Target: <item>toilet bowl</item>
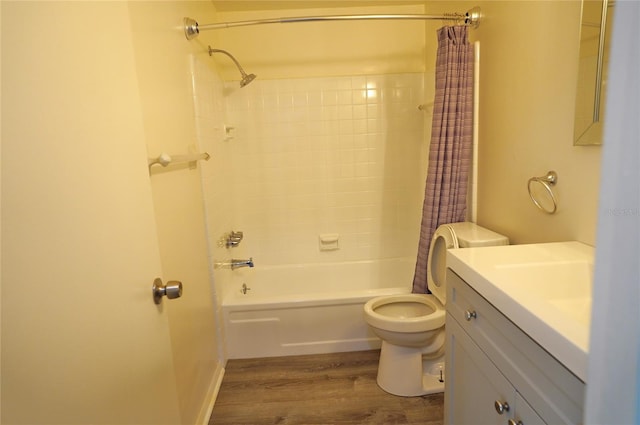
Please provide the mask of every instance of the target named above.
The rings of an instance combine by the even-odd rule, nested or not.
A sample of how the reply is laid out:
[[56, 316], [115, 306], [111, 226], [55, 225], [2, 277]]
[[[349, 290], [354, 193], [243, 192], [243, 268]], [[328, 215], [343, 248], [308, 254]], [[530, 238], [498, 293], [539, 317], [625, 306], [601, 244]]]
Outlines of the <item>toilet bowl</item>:
[[427, 273], [429, 288], [432, 294], [398, 294], [379, 297], [369, 300], [364, 307], [364, 318], [371, 329], [382, 341], [377, 380], [378, 385], [387, 392], [401, 396], [416, 396], [442, 392], [444, 388], [445, 307], [446, 299], [446, 253], [448, 249], [463, 247], [501, 245], [508, 245], [508, 238], [469, 222], [442, 225], [438, 227], [432, 239], [428, 259]]
[[410, 347], [423, 347], [433, 340], [435, 332], [434, 331], [444, 326], [445, 318], [445, 311], [441, 304], [434, 297], [424, 294], [399, 294], [374, 298], [365, 304], [365, 314], [367, 318], [367, 322], [377, 336], [383, 340], [398, 345]]

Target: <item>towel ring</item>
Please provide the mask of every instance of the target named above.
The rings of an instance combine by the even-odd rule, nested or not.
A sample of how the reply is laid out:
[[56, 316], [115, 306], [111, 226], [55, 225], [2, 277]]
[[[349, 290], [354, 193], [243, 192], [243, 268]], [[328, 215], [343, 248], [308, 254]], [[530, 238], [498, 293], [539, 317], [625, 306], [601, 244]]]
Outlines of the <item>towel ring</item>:
[[[553, 171], [549, 171], [545, 176], [537, 177], [533, 177], [528, 180], [528, 192], [531, 199], [536, 206], [541, 210], [548, 214], [554, 214], [557, 209], [557, 201], [555, 196], [552, 190], [551, 186], [557, 184], [557, 173]], [[532, 193], [531, 188], [531, 184], [534, 182], [540, 183], [545, 188], [551, 199], [553, 204], [553, 209], [548, 209], [541, 205]]]

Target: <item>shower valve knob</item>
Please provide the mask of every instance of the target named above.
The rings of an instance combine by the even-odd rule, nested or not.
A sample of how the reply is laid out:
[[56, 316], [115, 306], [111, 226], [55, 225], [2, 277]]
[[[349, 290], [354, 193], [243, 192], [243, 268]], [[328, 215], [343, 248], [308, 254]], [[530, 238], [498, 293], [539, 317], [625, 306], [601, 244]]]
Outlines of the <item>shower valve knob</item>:
[[241, 231], [231, 231], [230, 233], [226, 235], [226, 239], [225, 246], [228, 248], [234, 247], [238, 246], [243, 239], [243, 232]]

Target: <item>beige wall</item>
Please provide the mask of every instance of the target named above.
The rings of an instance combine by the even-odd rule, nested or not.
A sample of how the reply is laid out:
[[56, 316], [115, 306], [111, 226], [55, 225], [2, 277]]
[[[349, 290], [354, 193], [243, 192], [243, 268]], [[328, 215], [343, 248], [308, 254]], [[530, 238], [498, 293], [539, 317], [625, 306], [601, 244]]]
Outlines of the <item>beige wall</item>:
[[[262, 79], [277, 79], [299, 77], [335, 76], [419, 72], [424, 72], [423, 53], [424, 23], [420, 21], [353, 21], [349, 22], [316, 22], [292, 24], [278, 24], [233, 28], [211, 31], [200, 34], [203, 40], [208, 40], [212, 31], [219, 34], [219, 43], [215, 47], [229, 50], [239, 61], [246, 70], [255, 73]], [[393, 6], [292, 9], [230, 12], [221, 12], [216, 20], [221, 22], [297, 16], [402, 13], [423, 13], [424, 8], [420, 5], [402, 6]], [[237, 72], [226, 58], [220, 57], [217, 61], [221, 66], [223, 79], [237, 79]]]
[[[483, 1], [478, 2], [454, 2], [453, 9], [464, 11], [477, 4], [482, 8], [483, 19], [479, 28], [470, 32], [472, 40], [481, 40], [480, 78], [479, 159], [479, 223], [509, 236], [514, 244], [566, 240], [577, 240], [593, 245], [595, 241], [596, 218], [600, 168], [600, 147], [573, 147], [573, 120], [578, 58], [580, 1]], [[554, 189], [558, 200], [558, 209], [555, 215], [544, 214], [534, 206], [527, 193], [527, 182], [530, 177], [543, 175], [550, 170], [558, 172], [558, 183]], [[451, 9], [449, 5], [437, 2], [429, 10]]]
[[[2, 329], [2, 323], [1, 319], [2, 315], [2, 261], [1, 246], [1, 242], [0, 245], [0, 329]], [[2, 189], [1, 178], [2, 173], [1, 166], [1, 137], [0, 139], [0, 224], [2, 221], [2, 205], [1, 187]], [[0, 366], [2, 363], [2, 337], [0, 331]], [[0, 54], [0, 80], [1, 82], [2, 68], [2, 62]], [[0, 423], [2, 416], [2, 403], [0, 402]], [[1, 394], [2, 384], [0, 379], [0, 400], [2, 399], [2, 392]], [[2, 8], [0, 8], [0, 21], [1, 23], [2, 12]], [[0, 227], [0, 243], [2, 238], [1, 233], [1, 225]], [[2, 35], [0, 31], [0, 44], [2, 40]], [[0, 129], [1, 127], [1, 118], [0, 120]]]
[[[154, 165], [150, 178], [152, 187], [163, 271], [166, 280], [173, 279], [182, 281], [184, 286], [183, 298], [166, 303], [169, 319], [179, 400], [183, 424], [192, 423], [204, 419], [216, 382], [220, 378], [223, 365], [218, 344], [214, 303], [209, 276], [206, 234], [201, 183], [199, 170], [186, 167], [162, 168]], [[129, 6], [147, 147], [150, 156], [155, 157], [164, 152], [171, 154], [186, 154], [197, 146], [191, 74], [192, 55], [207, 55], [205, 46], [197, 40], [187, 42], [181, 27], [183, 17], [190, 16], [204, 21], [213, 19], [215, 10], [209, 2], [172, 1], [168, 2], [130, 2]]]

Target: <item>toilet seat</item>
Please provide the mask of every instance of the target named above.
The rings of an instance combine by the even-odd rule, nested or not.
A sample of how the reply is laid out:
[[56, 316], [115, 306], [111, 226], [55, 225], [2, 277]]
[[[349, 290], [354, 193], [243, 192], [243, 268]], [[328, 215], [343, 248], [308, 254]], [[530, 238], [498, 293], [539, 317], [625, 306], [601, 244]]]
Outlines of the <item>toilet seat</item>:
[[429, 289], [437, 299], [441, 302], [443, 306], [446, 305], [446, 259], [447, 249], [459, 248], [457, 236], [449, 225], [442, 225], [437, 228], [431, 241], [428, 257], [428, 267], [427, 280]]
[[[380, 297], [369, 300], [364, 307], [366, 321], [372, 326], [388, 331], [408, 333], [415, 332], [423, 332], [430, 330], [437, 329], [445, 325], [445, 310], [438, 300], [429, 295], [423, 294], [399, 294]], [[410, 307], [409, 304], [417, 304], [411, 308], [402, 308], [405, 307]], [[391, 308], [386, 311], [383, 309], [387, 306]], [[397, 311], [394, 311], [393, 307], [398, 307]], [[413, 314], [409, 316], [412, 311]]]

